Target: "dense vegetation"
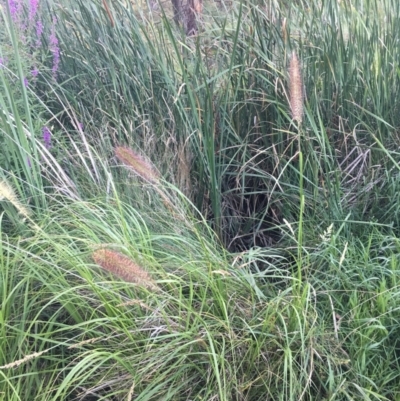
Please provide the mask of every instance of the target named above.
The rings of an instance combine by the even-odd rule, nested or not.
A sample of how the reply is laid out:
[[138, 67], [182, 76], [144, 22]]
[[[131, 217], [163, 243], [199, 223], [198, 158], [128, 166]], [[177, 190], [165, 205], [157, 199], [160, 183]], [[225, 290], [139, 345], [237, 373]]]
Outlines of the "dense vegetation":
[[0, 401], [111, 400], [251, 401], [262, 400], [400, 400], [400, 173], [399, 160], [400, 132], [400, 2], [396, 0], [277, 0], [206, 3], [198, 34], [188, 37], [172, 22], [167, 3], [154, 10], [114, 0], [108, 14], [103, 2], [91, 0], [36, 1], [1, 0], [0, 15], [0, 250]]

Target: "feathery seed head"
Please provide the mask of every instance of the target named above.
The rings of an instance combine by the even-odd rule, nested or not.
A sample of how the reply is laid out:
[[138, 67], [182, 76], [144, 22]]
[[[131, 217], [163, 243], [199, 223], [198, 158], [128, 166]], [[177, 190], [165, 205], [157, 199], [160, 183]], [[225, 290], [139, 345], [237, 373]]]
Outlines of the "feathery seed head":
[[153, 184], [157, 184], [159, 180], [159, 176], [152, 165], [148, 162], [141, 156], [135, 152], [131, 149], [126, 147], [115, 147], [115, 155], [119, 161], [123, 163], [126, 166], [130, 168], [138, 175], [142, 178]]
[[4, 179], [0, 181], [0, 201], [5, 200], [9, 202], [17, 209], [19, 213], [25, 217], [28, 217], [30, 213], [28, 209], [20, 203], [13, 189], [9, 183], [5, 180]]
[[98, 249], [92, 253], [92, 258], [96, 264], [97, 264], [105, 270], [123, 279], [124, 281], [134, 283], [154, 290], [158, 288], [148, 273], [141, 267], [126, 256], [116, 251], [107, 249]]
[[289, 67], [290, 89], [290, 107], [292, 115], [293, 120], [294, 120], [301, 124], [303, 116], [303, 83], [302, 79], [300, 63], [298, 58], [296, 52], [293, 51]]

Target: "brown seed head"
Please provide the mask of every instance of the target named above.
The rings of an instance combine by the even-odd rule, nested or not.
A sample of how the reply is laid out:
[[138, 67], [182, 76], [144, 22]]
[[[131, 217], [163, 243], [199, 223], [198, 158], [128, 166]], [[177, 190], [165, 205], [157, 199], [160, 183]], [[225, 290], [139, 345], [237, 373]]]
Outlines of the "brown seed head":
[[153, 289], [158, 289], [157, 285], [153, 281], [148, 273], [143, 268], [124, 255], [116, 251], [105, 249], [99, 249], [92, 253], [92, 258], [96, 264], [97, 264], [105, 270], [121, 278], [127, 282], [136, 283], [142, 286]]
[[138, 175], [142, 178], [153, 184], [157, 184], [159, 180], [159, 175], [151, 164], [145, 160], [142, 156], [135, 152], [131, 149], [126, 147], [115, 147], [115, 155], [119, 161], [123, 163], [126, 166], [130, 168]]
[[289, 67], [290, 89], [290, 107], [292, 115], [293, 120], [297, 121], [299, 124], [302, 122], [303, 114], [303, 85], [300, 64], [297, 54], [293, 51]]

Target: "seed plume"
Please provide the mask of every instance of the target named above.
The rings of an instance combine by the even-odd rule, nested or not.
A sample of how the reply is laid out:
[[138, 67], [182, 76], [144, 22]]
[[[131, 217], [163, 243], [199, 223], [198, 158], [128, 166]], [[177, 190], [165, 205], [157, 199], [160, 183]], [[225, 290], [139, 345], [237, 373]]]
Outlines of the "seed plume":
[[296, 52], [293, 51], [289, 67], [290, 89], [290, 107], [293, 120], [294, 120], [301, 124], [303, 116], [303, 84], [301, 72], [300, 63], [298, 58]]
[[141, 267], [126, 256], [116, 251], [107, 249], [98, 249], [92, 253], [92, 258], [96, 264], [111, 273], [121, 278], [127, 282], [136, 283], [142, 286], [153, 289], [158, 289], [157, 285], [153, 281], [147, 271], [146, 271]]
[[159, 180], [159, 175], [151, 164], [148, 162], [140, 155], [129, 148], [120, 146], [115, 148], [115, 155], [120, 162], [134, 171], [138, 175], [142, 178], [149, 182], [153, 184], [157, 184]]
[[29, 210], [23, 205], [21, 203], [18, 199], [11, 185], [4, 179], [0, 181], [0, 201], [5, 200], [11, 203], [17, 210], [21, 215], [25, 217], [29, 217]]

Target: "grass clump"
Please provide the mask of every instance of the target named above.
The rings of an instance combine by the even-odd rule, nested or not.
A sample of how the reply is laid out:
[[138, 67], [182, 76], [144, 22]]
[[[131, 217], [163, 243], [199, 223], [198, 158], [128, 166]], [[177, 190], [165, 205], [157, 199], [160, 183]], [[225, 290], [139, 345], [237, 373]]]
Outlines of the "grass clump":
[[[399, 81], [396, 66], [400, 8], [395, 0], [339, 2], [309, 1], [286, 2], [205, 4], [199, 31], [189, 37], [171, 21], [173, 10], [162, 3], [153, 11], [124, 2], [100, 2], [73, 0], [60, 4], [48, 0], [35, 9], [35, 2], [1, 2], [0, 141], [5, 150], [0, 158], [0, 400], [239, 400], [399, 400], [399, 313], [398, 112]], [[28, 26], [20, 25], [24, 15], [33, 17]], [[36, 67], [34, 79], [27, 72]]]

